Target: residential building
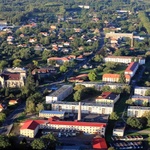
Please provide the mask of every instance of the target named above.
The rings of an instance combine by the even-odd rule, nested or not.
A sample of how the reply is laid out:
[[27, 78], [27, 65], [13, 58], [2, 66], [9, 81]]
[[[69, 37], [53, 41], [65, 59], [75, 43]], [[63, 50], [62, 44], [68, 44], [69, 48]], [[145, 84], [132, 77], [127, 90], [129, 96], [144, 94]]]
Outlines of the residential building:
[[16, 100], [9, 100], [9, 105], [14, 105], [18, 103], [18, 101]]
[[0, 104], [0, 112], [1, 112], [5, 109], [7, 108], [2, 104]]
[[23, 124], [21, 128], [20, 129], [20, 135], [24, 137], [34, 138], [38, 131], [40, 127], [40, 124], [46, 124], [46, 121], [44, 120], [26, 120]]
[[113, 136], [118, 136], [120, 137], [124, 136], [125, 128], [126, 128], [126, 124], [123, 122], [116, 122], [115, 127], [113, 129]]
[[107, 144], [105, 138], [99, 137], [95, 137], [94, 139], [93, 137], [92, 144], [93, 150], [107, 150], [108, 149]]
[[[102, 81], [107, 82], [119, 82], [120, 74], [103, 74], [102, 79]], [[126, 79], [126, 83], [130, 83], [131, 78], [130, 75], [126, 74], [125, 77]]]
[[49, 61], [56, 61], [57, 64], [63, 64], [64, 62], [68, 62], [72, 60], [73, 59], [71, 59], [67, 57], [52, 57], [47, 59], [47, 62], [49, 65]]
[[73, 91], [73, 86], [71, 85], [63, 85], [62, 87], [55, 91], [51, 94], [47, 96], [46, 97], [46, 104], [49, 104], [53, 102], [60, 101], [64, 100], [64, 99], [70, 95]]
[[139, 63], [135, 62], [131, 62], [128, 67], [127, 67], [125, 71], [125, 75], [130, 75], [132, 78], [134, 76], [136, 72], [139, 67]]
[[150, 103], [150, 96], [145, 96], [137, 95], [133, 95], [131, 98], [131, 99], [134, 103], [136, 105], [140, 105], [141, 106], [145, 104]]
[[136, 86], [134, 89], [134, 94], [136, 95], [140, 95], [145, 96], [147, 90], [150, 90], [150, 87], [144, 87]]
[[[89, 103], [81, 102], [81, 113], [88, 114], [108, 114], [108, 115], [112, 113], [114, 108], [114, 106], [111, 102], [110, 104], [104, 103]], [[55, 102], [51, 104], [52, 108], [52, 110], [63, 111], [73, 113], [77, 113], [79, 108], [79, 103], [77, 102], [66, 102], [59, 101]]]
[[145, 58], [139, 56], [139, 57], [125, 56], [108, 56], [104, 58], [104, 62], [112, 62], [123, 63], [128, 64], [134, 61], [139, 61], [137, 62], [141, 65], [145, 64]]
[[93, 122], [89, 122], [67, 121], [60, 121], [57, 117], [53, 117], [48, 120], [27, 120], [20, 129], [20, 135], [23, 136], [27, 137], [34, 138], [37, 133], [39, 129], [53, 129], [58, 130], [62, 129], [69, 130], [74, 130], [81, 131], [87, 134], [95, 134], [95, 133], [99, 134], [103, 136], [105, 136], [105, 133], [106, 123]]
[[142, 117], [142, 115], [146, 112], [150, 112], [150, 107], [134, 106], [128, 106], [127, 115], [129, 117]]
[[104, 92], [94, 100], [99, 103], [113, 103], [113, 104], [117, 102], [120, 97], [120, 94], [116, 94], [112, 92]]
[[45, 110], [41, 110], [39, 113], [39, 117], [48, 118], [55, 117], [53, 116], [58, 117], [61, 119], [64, 119], [65, 111], [53, 111]]
[[53, 74], [56, 74], [57, 72], [55, 68], [54, 67], [50, 67], [48, 68], [41, 68], [35, 69], [32, 71], [32, 75], [35, 75], [37, 73], [40, 77], [41, 78], [49, 77]]

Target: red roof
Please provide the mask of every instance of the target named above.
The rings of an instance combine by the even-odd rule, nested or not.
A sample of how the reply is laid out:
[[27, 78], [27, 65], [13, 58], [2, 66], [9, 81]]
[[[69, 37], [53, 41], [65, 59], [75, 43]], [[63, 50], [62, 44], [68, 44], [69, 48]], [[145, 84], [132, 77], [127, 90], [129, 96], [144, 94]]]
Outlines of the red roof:
[[26, 120], [21, 128], [22, 129], [26, 129], [35, 130], [36, 129], [38, 125], [43, 124], [47, 121], [43, 120]]
[[129, 66], [127, 67], [125, 71], [127, 72], [131, 72], [135, 70], [135, 69], [138, 65], [138, 63], [136, 62], [131, 62]]
[[[116, 78], [119, 79], [120, 75], [121, 74], [103, 74], [103, 77], [101, 78], [114, 78], [112, 79]], [[126, 80], [127, 79], [130, 79], [131, 78], [130, 75], [125, 75]]]
[[20, 80], [20, 73], [5, 73], [1, 75], [3, 76], [5, 80]]
[[104, 138], [94, 138], [92, 142], [93, 148], [95, 150], [107, 150], [108, 147], [107, 146], [106, 142]]
[[49, 123], [52, 124], [62, 125], [77, 126], [89, 126], [93, 127], [91, 126], [96, 127], [105, 127], [106, 125], [106, 123], [100, 123], [86, 122], [71, 121], [64, 121], [54, 120], [53, 117], [49, 119]]

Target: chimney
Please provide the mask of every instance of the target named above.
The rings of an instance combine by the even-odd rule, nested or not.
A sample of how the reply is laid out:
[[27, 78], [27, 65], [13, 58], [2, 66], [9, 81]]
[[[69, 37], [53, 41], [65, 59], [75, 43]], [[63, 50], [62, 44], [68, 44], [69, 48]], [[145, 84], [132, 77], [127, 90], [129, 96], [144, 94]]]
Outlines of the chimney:
[[81, 119], [81, 102], [79, 102], [78, 112], [78, 116], [77, 120], [80, 121]]

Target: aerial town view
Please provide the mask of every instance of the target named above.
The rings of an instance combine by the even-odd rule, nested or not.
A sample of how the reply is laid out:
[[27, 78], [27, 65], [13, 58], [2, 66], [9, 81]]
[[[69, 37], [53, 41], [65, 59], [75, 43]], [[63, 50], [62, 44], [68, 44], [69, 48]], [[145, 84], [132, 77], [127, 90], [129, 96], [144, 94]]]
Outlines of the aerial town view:
[[0, 150], [150, 150], [150, 0], [47, 0], [0, 0]]

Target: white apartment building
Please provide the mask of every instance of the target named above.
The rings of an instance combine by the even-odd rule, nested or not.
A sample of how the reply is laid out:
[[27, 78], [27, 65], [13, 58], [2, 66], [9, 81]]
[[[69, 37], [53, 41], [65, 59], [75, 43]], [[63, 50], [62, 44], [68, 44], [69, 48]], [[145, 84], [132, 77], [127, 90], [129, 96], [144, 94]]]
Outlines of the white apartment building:
[[134, 76], [136, 72], [139, 67], [139, 63], [135, 62], [131, 62], [128, 67], [127, 67], [125, 71], [125, 75], [130, 75], [132, 78]]
[[73, 86], [71, 85], [63, 85], [63, 86], [51, 94], [47, 96], [46, 97], [46, 104], [51, 104], [52, 102], [61, 101], [63, 100], [73, 92]]
[[145, 96], [137, 95], [133, 95], [131, 98], [131, 100], [135, 103], [133, 104], [140, 105], [141, 105], [141, 106], [146, 103], [150, 103], [150, 96]]
[[136, 106], [129, 106], [127, 112], [127, 116], [130, 117], [142, 117], [142, 116], [145, 112], [149, 112], [150, 111], [150, 107], [146, 107]]
[[41, 110], [39, 113], [39, 117], [48, 118], [50, 118], [55, 116], [56, 117], [60, 117], [58, 118], [64, 119], [65, 111], [53, 111], [45, 110]]
[[145, 64], [145, 58], [141, 57], [137, 57], [127, 56], [108, 56], [104, 58], [104, 62], [112, 62], [123, 63], [128, 64], [134, 61], [136, 61], [137, 58], [140, 65], [141, 65]]
[[125, 135], [124, 134], [126, 126], [124, 122], [117, 122], [115, 125], [114, 129], [113, 127], [113, 136], [117, 136], [121, 137]]
[[[95, 102], [91, 103], [85, 103], [81, 102], [81, 113], [90, 114], [111, 114], [113, 111], [114, 107], [113, 103], [93, 103]], [[52, 110], [58, 111], [62, 111], [74, 113], [77, 113], [79, 108], [79, 103], [77, 102], [57, 102], [59, 101], [55, 102], [51, 104], [52, 108]]]
[[136, 86], [134, 89], [134, 94], [136, 95], [140, 95], [145, 96], [146, 91], [149, 90], [150, 90], [150, 87], [142, 87]]

